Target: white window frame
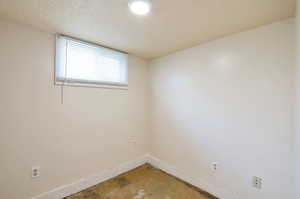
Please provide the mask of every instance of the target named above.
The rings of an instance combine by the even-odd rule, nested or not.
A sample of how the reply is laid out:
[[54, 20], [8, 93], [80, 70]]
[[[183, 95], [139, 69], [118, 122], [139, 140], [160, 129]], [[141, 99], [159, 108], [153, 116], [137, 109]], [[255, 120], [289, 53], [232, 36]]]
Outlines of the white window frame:
[[68, 40], [70, 40], [90, 46], [107, 49], [122, 54], [127, 57], [126, 58], [126, 62], [128, 62], [128, 54], [117, 50], [99, 45], [70, 37], [69, 36], [61, 35], [56, 35], [56, 50], [55, 54], [56, 58], [55, 71], [55, 85], [57, 85], [64, 86], [62, 85], [71, 86], [87, 87], [106, 88], [127, 89], [128, 89], [128, 63], [124, 64], [125, 70], [126, 82], [118, 83], [119, 82], [99, 81], [85, 80], [73, 79], [69, 78], [67, 79], [58, 77], [58, 67], [62, 67], [61, 64], [61, 60], [59, 52], [60, 50], [59, 43], [59, 39], [62, 38]]

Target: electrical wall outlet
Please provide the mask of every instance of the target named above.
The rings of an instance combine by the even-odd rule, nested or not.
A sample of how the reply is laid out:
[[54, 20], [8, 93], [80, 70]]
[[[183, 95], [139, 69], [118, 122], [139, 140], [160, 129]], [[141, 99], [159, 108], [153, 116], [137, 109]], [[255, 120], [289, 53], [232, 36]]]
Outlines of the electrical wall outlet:
[[137, 140], [136, 137], [137, 136], [132, 135], [129, 137], [129, 141], [135, 146], [137, 145], [137, 141], [135, 140]]
[[36, 167], [32, 167], [31, 173], [31, 177], [34, 178], [36, 178], [40, 176], [40, 167], [38, 166], [34, 166]]
[[258, 189], [261, 189], [262, 187], [262, 178], [256, 177], [257, 176], [253, 176], [253, 181], [252, 179], [253, 187], [254, 187]]
[[212, 166], [213, 171], [217, 171], [218, 169], [218, 162], [214, 162], [213, 161]]

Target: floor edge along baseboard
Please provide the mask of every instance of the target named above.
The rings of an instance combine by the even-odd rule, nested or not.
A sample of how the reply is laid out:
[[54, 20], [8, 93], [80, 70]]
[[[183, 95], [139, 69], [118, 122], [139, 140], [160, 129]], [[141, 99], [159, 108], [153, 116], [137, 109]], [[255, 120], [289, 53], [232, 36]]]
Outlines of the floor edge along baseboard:
[[79, 192], [83, 190], [112, 178], [136, 168], [146, 163], [148, 163], [157, 168], [177, 178], [206, 192], [221, 199], [238, 199], [232, 194], [224, 189], [217, 188], [210, 184], [204, 182], [198, 179], [195, 179], [187, 176], [182, 173], [176, 168], [151, 155], [147, 154], [137, 159], [124, 163], [112, 169], [104, 171], [94, 175], [88, 176], [90, 177], [83, 178], [73, 183], [56, 188], [48, 192], [43, 193], [37, 196], [30, 198], [31, 199], [61, 199], [63, 198]]

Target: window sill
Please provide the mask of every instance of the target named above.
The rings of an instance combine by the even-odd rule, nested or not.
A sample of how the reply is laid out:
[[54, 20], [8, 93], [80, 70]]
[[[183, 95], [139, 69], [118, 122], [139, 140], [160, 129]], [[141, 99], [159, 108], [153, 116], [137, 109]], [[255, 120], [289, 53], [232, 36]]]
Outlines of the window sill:
[[83, 87], [98, 88], [113, 89], [128, 90], [128, 85], [110, 84], [102, 84], [88, 83], [84, 83], [68, 82], [63, 82], [57, 81], [56, 80], [55, 85], [60, 86], [64, 86], [79, 87]]

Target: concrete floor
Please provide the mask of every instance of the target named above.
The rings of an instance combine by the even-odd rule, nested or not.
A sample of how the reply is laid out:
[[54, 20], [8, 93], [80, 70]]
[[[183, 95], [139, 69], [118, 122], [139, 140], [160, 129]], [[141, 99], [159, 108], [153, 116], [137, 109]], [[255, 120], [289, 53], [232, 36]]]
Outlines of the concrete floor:
[[148, 164], [145, 165], [102, 183], [101, 183], [83, 191], [68, 197], [65, 199], [218, 199], [212, 196], [205, 192], [171, 176], [158, 169], [155, 168]]

